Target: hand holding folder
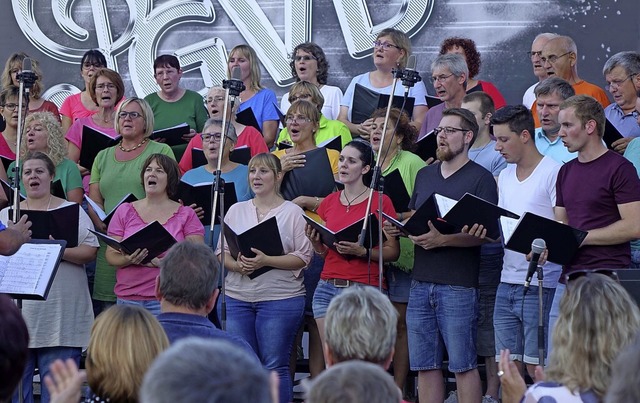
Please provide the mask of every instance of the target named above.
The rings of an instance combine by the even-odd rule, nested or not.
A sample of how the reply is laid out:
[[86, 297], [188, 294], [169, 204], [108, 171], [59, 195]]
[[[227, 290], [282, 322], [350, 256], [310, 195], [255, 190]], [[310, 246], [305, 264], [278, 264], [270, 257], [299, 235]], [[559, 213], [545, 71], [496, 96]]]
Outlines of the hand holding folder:
[[[358, 242], [360, 234], [363, 228], [364, 218], [338, 231], [333, 231], [305, 215], [304, 218], [307, 222], [320, 236], [322, 243], [331, 249], [339, 253], [336, 247], [337, 242], [345, 241], [354, 243]], [[368, 218], [369, 220], [363, 246], [368, 249], [375, 248], [378, 244], [379, 239], [378, 234], [378, 218], [373, 214], [369, 214]], [[384, 233], [382, 238], [386, 240]]]

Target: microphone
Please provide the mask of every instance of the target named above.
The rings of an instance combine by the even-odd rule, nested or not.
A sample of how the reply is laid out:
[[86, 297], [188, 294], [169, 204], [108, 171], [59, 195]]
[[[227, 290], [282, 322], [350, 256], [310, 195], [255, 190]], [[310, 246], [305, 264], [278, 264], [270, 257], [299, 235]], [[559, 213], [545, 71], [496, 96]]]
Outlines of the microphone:
[[533, 275], [537, 268], [540, 256], [544, 251], [546, 247], [546, 244], [544, 240], [540, 238], [536, 238], [532, 243], [531, 247], [533, 252], [531, 260], [529, 266], [526, 278], [524, 285], [524, 292], [526, 293], [529, 288]]
[[401, 78], [402, 80], [402, 84], [405, 88], [405, 93], [406, 91], [408, 94], [409, 88], [413, 87], [416, 83], [422, 80], [419, 74], [416, 70], [417, 60], [416, 56], [412, 54], [409, 57], [406, 68], [402, 70], [402, 74]]
[[241, 69], [238, 65], [232, 69], [231, 74], [231, 79], [227, 80], [223, 80], [223, 88], [229, 90], [229, 94], [236, 97], [240, 95], [240, 93], [246, 89], [246, 87], [241, 79], [242, 75]]
[[31, 88], [37, 79], [36, 74], [32, 70], [32, 63], [31, 58], [27, 57], [23, 59], [22, 70], [17, 76], [18, 81], [23, 83], [26, 92], [28, 93], [30, 88]]

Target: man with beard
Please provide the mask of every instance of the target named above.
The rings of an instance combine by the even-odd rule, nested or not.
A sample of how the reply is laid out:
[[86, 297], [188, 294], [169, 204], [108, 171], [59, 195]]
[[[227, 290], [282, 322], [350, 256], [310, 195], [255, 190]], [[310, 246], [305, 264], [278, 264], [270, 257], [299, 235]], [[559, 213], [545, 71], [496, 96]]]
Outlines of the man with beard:
[[[409, 238], [415, 243], [415, 258], [412, 276], [413, 280], [408, 303], [407, 320], [410, 361], [411, 370], [419, 371], [419, 400], [424, 403], [435, 402], [441, 403], [444, 399], [444, 386], [442, 368], [445, 345], [449, 356], [449, 369], [456, 376], [458, 402], [480, 402], [482, 391], [480, 379], [477, 369], [476, 339], [477, 325], [478, 274], [480, 257], [480, 240], [465, 233], [441, 234], [429, 220], [427, 233]], [[443, 111], [439, 126], [434, 130], [438, 142], [437, 157], [442, 162], [422, 168], [417, 174], [414, 191], [409, 207], [413, 210], [417, 209], [434, 193], [457, 200], [468, 192], [493, 203], [497, 203], [497, 190], [496, 183], [491, 173], [468, 158], [468, 150], [478, 134], [478, 125], [475, 117], [468, 109], [452, 108]]]

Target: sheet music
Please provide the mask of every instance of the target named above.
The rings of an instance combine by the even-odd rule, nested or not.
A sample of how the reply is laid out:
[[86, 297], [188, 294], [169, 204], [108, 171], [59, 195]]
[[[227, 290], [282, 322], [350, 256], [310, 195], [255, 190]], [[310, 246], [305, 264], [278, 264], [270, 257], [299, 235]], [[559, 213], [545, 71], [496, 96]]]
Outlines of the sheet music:
[[443, 196], [439, 194], [435, 193], [434, 195], [437, 206], [439, 211], [441, 215], [441, 217], [444, 217], [451, 209], [457, 202], [456, 200]]
[[517, 219], [504, 216], [501, 216], [499, 220], [500, 220], [500, 225], [502, 229], [503, 244], [507, 244], [510, 239], [518, 225], [521, 219]]
[[85, 193], [84, 197], [102, 222], [107, 217], [107, 215], [101, 207], [87, 195]]
[[26, 243], [13, 256], [0, 256], [0, 293], [15, 294], [27, 294], [43, 296], [46, 292], [49, 280], [56, 267], [57, 259], [61, 249], [60, 244], [34, 244]]

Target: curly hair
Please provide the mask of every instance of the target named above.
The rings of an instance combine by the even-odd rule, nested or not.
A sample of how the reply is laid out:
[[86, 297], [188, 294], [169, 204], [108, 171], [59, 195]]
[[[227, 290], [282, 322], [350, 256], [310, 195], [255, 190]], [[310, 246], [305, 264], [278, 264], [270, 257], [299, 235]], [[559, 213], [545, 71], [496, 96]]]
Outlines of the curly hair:
[[461, 48], [463, 50], [465, 59], [469, 70], [469, 78], [474, 78], [479, 74], [481, 63], [481, 56], [477, 49], [474, 41], [468, 38], [458, 37], [451, 37], [444, 40], [441, 45], [439, 54], [443, 55], [457, 47]]
[[[397, 108], [391, 108], [389, 115], [389, 127], [395, 128], [395, 136], [400, 137], [402, 142], [399, 145], [400, 149], [410, 151], [415, 148], [415, 140], [417, 139], [418, 131], [415, 127], [411, 125], [410, 119], [404, 110], [402, 112]], [[372, 119], [383, 118], [386, 116], [386, 108], [381, 108], [376, 110], [375, 110], [371, 116]]]
[[296, 46], [290, 55], [290, 65], [293, 77], [298, 81], [300, 81], [295, 68], [295, 59], [298, 49], [311, 54], [315, 59], [317, 63], [317, 70], [316, 77], [319, 84], [323, 85], [327, 83], [328, 71], [330, 66], [323, 50], [320, 46], [312, 42], [306, 42]]
[[640, 312], [634, 300], [619, 283], [603, 274], [590, 273], [569, 283], [560, 304], [559, 316], [552, 335], [554, 348], [551, 354], [548, 367], [545, 373], [546, 379], [558, 382], [575, 392], [591, 390], [602, 400], [610, 383], [612, 366], [619, 353], [633, 342], [640, 326]]
[[[14, 85], [11, 76], [11, 70], [15, 69], [22, 70], [22, 66], [24, 59], [29, 57], [25, 52], [13, 53], [7, 60], [1, 77], [1, 83], [3, 88], [7, 88]], [[43, 74], [36, 59], [31, 58], [32, 66], [32, 70], [36, 76], [36, 80], [30, 91], [31, 96], [35, 99], [39, 99], [44, 88], [42, 84], [43, 78]]]
[[[27, 115], [24, 126], [27, 127], [33, 123], [38, 122], [44, 127], [47, 132], [47, 150], [37, 150], [46, 154], [53, 162], [56, 167], [67, 157], [67, 142], [64, 136], [61, 125], [51, 112], [36, 112]], [[28, 136], [22, 136], [20, 151], [21, 158], [25, 158], [28, 152], [27, 145]]]

